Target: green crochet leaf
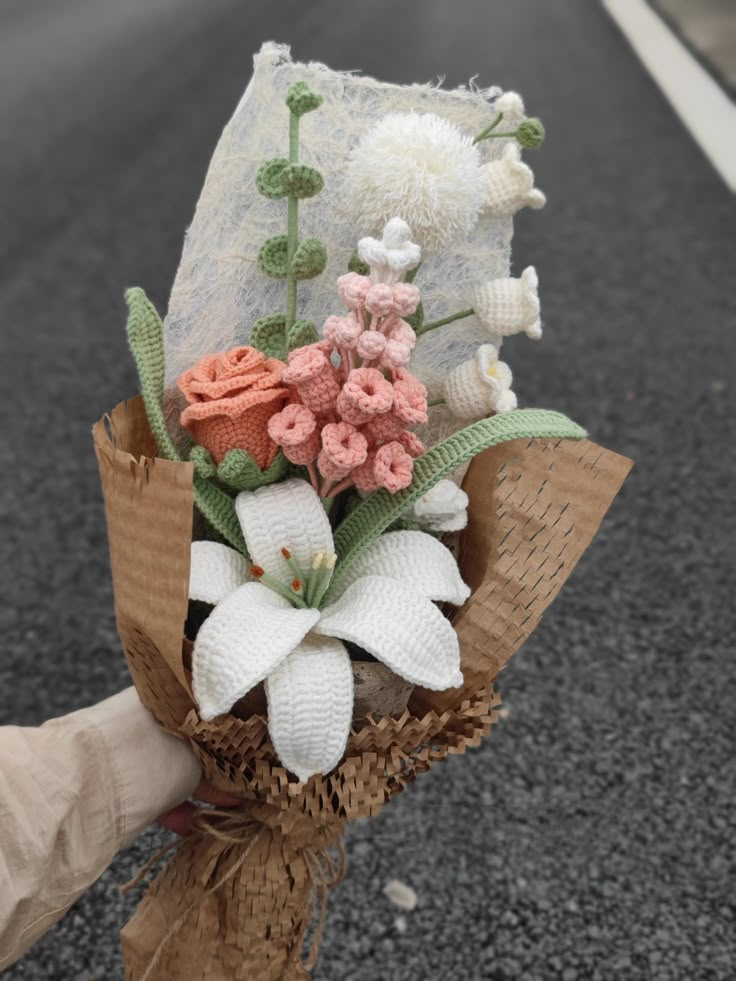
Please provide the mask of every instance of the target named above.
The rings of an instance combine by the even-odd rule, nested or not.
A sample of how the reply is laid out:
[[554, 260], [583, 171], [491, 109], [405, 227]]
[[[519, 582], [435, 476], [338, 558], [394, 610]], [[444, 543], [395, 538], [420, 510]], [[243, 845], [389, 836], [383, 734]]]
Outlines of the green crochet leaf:
[[316, 109], [322, 104], [323, 98], [315, 92], [304, 81], [299, 81], [292, 84], [287, 93], [285, 101], [291, 112], [299, 116]]
[[354, 251], [351, 256], [348, 263], [348, 270], [359, 274], [360, 275], [368, 275], [370, 272], [370, 267], [364, 262], [360, 258], [356, 250]]
[[286, 324], [285, 315], [277, 314], [261, 318], [253, 325], [249, 338], [249, 343], [268, 357], [272, 357], [284, 360], [286, 353]]
[[474, 423], [434, 446], [414, 461], [414, 473], [411, 485], [402, 491], [392, 494], [385, 490], [376, 491], [354, 509], [337, 529], [334, 538], [335, 549], [339, 558], [333, 584], [339, 581], [341, 575], [358, 555], [379, 537], [391, 524], [402, 516], [423, 495], [475, 455], [493, 446], [516, 439], [552, 438], [577, 440], [585, 438], [587, 432], [560, 413], [545, 410], [527, 409], [500, 414]]
[[289, 462], [280, 450], [271, 465], [265, 470], [260, 469], [250, 453], [242, 449], [235, 449], [229, 450], [217, 468], [217, 478], [228, 487], [236, 491], [253, 490], [284, 478], [288, 468]]
[[404, 318], [407, 323], [416, 331], [419, 331], [424, 322], [424, 309], [422, 303], [420, 302], [414, 314], [412, 314]]
[[282, 158], [275, 158], [262, 162], [256, 174], [256, 186], [260, 193], [269, 198], [276, 199], [285, 197], [288, 192], [284, 188], [281, 182], [281, 175], [289, 165], [288, 159]]
[[324, 179], [318, 170], [305, 164], [292, 163], [281, 170], [279, 177], [281, 187], [285, 193], [300, 199], [309, 198], [318, 194], [324, 188]]
[[[160, 454], [163, 458], [175, 461], [182, 461], [182, 457], [167, 429], [162, 408], [165, 370], [163, 324], [157, 312], [143, 290], [137, 287], [127, 290], [125, 296], [129, 311], [127, 326], [128, 342], [138, 370], [140, 387], [150, 427]], [[209, 523], [238, 550], [246, 552], [245, 543], [231, 498], [224, 492], [212, 485], [195, 471], [193, 485], [195, 503]]]
[[271, 278], [282, 279], [288, 277], [288, 243], [287, 234], [270, 237], [260, 248], [258, 255], [258, 262], [262, 271]]
[[287, 335], [286, 342], [287, 351], [290, 352], [298, 348], [315, 343], [319, 341], [319, 335], [315, 325], [312, 321], [306, 320], [299, 320], [294, 323], [289, 330]]
[[217, 472], [217, 467], [212, 458], [208, 450], [202, 446], [194, 445], [191, 450], [189, 456], [189, 460], [195, 465], [195, 472], [204, 479], [209, 479], [215, 476]]
[[301, 240], [294, 254], [291, 266], [292, 275], [298, 280], [314, 278], [323, 272], [327, 262], [327, 252], [325, 246], [319, 239], [312, 237]]

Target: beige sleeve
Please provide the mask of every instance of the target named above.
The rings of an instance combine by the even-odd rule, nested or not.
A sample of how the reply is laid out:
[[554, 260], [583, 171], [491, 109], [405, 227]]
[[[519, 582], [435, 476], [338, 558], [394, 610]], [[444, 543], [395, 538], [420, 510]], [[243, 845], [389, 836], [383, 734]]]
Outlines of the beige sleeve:
[[8, 966], [65, 913], [71, 904], [99, 877], [120, 849], [130, 843], [157, 815], [188, 798], [201, 778], [200, 768], [189, 746], [164, 732], [141, 704], [133, 687], [96, 705], [51, 721], [38, 728], [0, 727], [0, 972]]

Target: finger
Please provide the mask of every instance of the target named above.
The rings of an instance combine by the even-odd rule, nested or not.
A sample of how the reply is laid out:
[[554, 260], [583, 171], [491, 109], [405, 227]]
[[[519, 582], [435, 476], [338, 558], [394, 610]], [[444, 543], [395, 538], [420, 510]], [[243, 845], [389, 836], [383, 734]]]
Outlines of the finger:
[[161, 814], [157, 819], [157, 823], [166, 829], [171, 831], [178, 835], [185, 836], [190, 835], [192, 828], [192, 823], [194, 816], [199, 810], [193, 803], [186, 802], [172, 809]]
[[202, 781], [191, 795], [195, 798], [203, 802], [219, 807], [235, 807], [242, 803], [241, 798], [218, 790], [205, 781]]

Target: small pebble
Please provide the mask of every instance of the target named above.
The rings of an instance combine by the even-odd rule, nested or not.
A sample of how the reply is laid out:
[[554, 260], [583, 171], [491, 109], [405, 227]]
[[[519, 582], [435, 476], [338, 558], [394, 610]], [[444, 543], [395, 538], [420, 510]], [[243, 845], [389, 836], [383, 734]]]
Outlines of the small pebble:
[[383, 890], [384, 894], [394, 905], [403, 910], [408, 911], [412, 911], [416, 907], [417, 901], [417, 897], [415, 892], [411, 887], [396, 879], [391, 879], [385, 886]]

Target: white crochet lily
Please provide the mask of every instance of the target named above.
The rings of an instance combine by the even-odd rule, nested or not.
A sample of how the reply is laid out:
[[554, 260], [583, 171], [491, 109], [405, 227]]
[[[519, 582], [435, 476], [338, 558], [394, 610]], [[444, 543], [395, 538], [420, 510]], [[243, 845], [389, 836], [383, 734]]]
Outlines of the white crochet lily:
[[511, 387], [513, 382], [512, 372], [508, 365], [498, 359], [499, 349], [491, 343], [479, 347], [475, 357], [461, 363], [447, 377], [443, 386], [443, 397], [451, 413], [458, 419], [471, 420], [483, 418], [491, 412], [503, 413], [517, 408], [517, 398]]
[[[282, 764], [302, 780], [336, 766], [344, 752], [351, 725], [353, 702], [353, 672], [344, 642], [356, 643], [411, 683], [439, 691], [462, 683], [457, 635], [434, 601], [462, 604], [469, 595], [452, 554], [433, 537], [417, 530], [386, 533], [357, 557], [335, 584], [326, 606], [320, 609], [286, 598], [297, 570], [312, 570], [312, 594], [317, 597], [325, 583], [323, 558], [334, 556], [332, 532], [321, 501], [307, 481], [294, 479], [237, 495], [236, 510], [254, 567], [232, 549], [214, 542], [195, 542], [192, 546], [190, 598], [216, 605], [195, 639], [192, 664], [193, 690], [202, 719], [208, 720], [227, 711], [254, 686], [265, 680], [270, 736]], [[250, 569], [262, 581], [247, 581]]]

